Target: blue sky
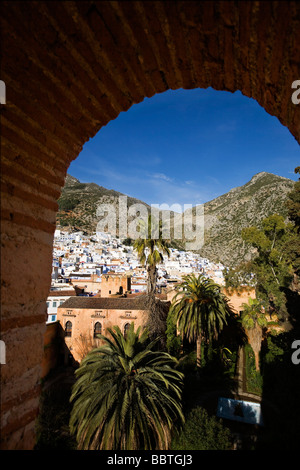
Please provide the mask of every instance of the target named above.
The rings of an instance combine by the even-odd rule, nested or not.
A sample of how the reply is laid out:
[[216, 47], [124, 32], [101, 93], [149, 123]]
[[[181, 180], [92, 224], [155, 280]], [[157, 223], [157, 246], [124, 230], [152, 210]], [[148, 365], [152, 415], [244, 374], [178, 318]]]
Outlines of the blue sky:
[[164, 92], [131, 107], [127, 112], [123, 112], [99, 131], [96, 136], [85, 144], [82, 151], [75, 161], [71, 163], [68, 173], [77, 178], [82, 182], [92, 182], [137, 198], [149, 204], [201, 204], [227, 192], [234, 187], [240, 186], [249, 181], [254, 174], [264, 171], [297, 180], [293, 169], [300, 164], [299, 145], [286, 127], [281, 125], [277, 118], [269, 115], [257, 102], [242, 95], [239, 91], [234, 93], [209, 89], [180, 90]]

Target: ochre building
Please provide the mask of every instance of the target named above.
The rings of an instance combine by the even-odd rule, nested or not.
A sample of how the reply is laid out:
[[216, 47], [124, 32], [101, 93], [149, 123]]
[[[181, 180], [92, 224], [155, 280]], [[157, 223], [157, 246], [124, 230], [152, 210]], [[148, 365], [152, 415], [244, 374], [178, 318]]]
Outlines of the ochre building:
[[147, 312], [144, 295], [132, 298], [113, 298], [73, 297], [64, 302], [57, 310], [57, 319], [60, 323], [65, 333], [65, 342], [71, 354], [76, 361], [80, 362], [87, 351], [93, 346], [97, 346], [101, 343], [98, 340], [98, 334], [109, 336], [108, 329], [118, 325], [124, 335], [133, 321], [135, 329], [145, 324]]

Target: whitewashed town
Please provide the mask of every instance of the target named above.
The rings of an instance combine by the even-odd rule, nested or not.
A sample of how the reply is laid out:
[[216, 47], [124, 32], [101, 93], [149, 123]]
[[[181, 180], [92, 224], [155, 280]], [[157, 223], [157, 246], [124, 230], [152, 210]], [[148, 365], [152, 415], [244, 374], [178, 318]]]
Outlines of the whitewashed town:
[[[141, 265], [136, 252], [132, 246], [123, 243], [120, 239], [116, 238], [105, 232], [96, 232], [91, 236], [85, 235], [81, 232], [68, 232], [57, 229], [54, 235], [51, 289], [47, 301], [48, 324], [57, 320], [57, 308], [65, 302], [70, 296], [101, 297], [102, 280], [103, 275], [116, 274], [124, 274], [131, 278], [130, 289], [131, 294], [138, 294], [146, 291], [147, 283], [147, 272], [145, 266]], [[170, 256], [164, 256], [164, 261], [157, 266], [157, 292], [161, 294], [165, 293], [186, 274], [194, 273], [203, 274], [211, 278], [220, 285], [224, 284], [223, 273], [224, 266], [220, 263], [215, 264], [195, 253], [176, 249], [170, 247]], [[108, 292], [113, 295], [118, 292]]]

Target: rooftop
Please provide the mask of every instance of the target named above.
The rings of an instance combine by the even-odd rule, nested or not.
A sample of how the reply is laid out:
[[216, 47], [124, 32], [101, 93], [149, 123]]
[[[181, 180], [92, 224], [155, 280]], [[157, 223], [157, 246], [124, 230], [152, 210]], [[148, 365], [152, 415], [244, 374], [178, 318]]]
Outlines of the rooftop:
[[[139, 295], [139, 296], [130, 298], [122, 297], [118, 298], [114, 297], [109, 298], [93, 297], [71, 297], [67, 300], [58, 308], [77, 309], [91, 309], [98, 310], [102, 309], [125, 310], [146, 310], [148, 304], [147, 300], [148, 296], [146, 295]], [[162, 302], [166, 305], [168, 302]]]
[[63, 296], [61, 297], [68, 296], [76, 296], [76, 293], [74, 289], [73, 290], [69, 290], [65, 289], [66, 290], [60, 289], [62, 290], [50, 290], [48, 297], [53, 296]]

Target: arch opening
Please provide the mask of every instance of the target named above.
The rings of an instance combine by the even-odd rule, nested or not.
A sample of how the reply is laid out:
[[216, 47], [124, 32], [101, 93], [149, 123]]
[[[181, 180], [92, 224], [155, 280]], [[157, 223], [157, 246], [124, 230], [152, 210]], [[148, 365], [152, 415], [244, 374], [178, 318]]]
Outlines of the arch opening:
[[130, 323], [126, 323], [123, 328], [123, 334], [125, 339], [127, 339], [129, 328], [130, 330]]
[[[68, 173], [77, 178], [83, 183], [96, 183], [104, 188], [111, 189], [149, 204], [153, 203], [160, 204], [187, 203], [200, 204], [209, 201], [250, 180], [253, 175], [260, 172], [271, 172], [287, 178], [295, 178], [293, 170], [297, 165], [299, 146], [290, 133], [274, 116], [270, 116], [256, 101], [242, 95], [239, 91], [232, 93], [211, 89], [202, 89], [196, 88], [192, 90], [168, 90], [132, 107], [102, 129], [84, 145], [81, 152], [68, 168]], [[228, 184], [218, 187], [213, 179], [218, 173], [222, 174], [222, 179]], [[204, 192], [192, 191], [198, 183]], [[214, 187], [217, 191], [209, 192], [209, 187]], [[157, 191], [165, 185], [166, 189], [162, 192]], [[173, 200], [167, 197], [167, 192], [173, 196]], [[187, 197], [183, 191], [189, 187], [190, 192], [186, 191]]]
[[100, 322], [96, 322], [94, 326], [94, 338], [98, 338], [99, 337], [97, 336], [102, 334], [102, 324]]

